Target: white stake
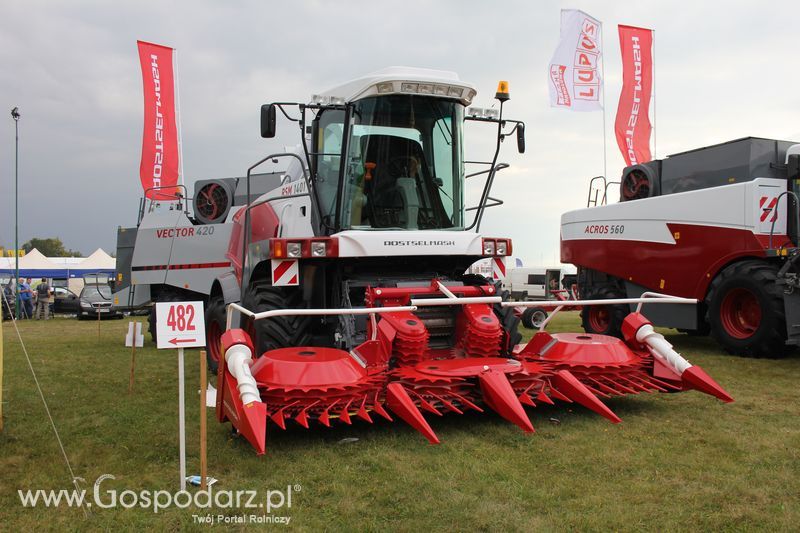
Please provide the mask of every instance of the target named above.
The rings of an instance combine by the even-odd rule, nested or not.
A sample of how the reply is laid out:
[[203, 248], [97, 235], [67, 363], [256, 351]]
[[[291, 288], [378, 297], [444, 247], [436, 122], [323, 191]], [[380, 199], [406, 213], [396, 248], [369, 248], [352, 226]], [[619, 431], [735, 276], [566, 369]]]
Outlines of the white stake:
[[179, 416], [179, 443], [180, 465], [180, 491], [186, 491], [186, 461], [185, 438], [185, 416], [184, 393], [184, 348], [178, 348], [178, 370]]

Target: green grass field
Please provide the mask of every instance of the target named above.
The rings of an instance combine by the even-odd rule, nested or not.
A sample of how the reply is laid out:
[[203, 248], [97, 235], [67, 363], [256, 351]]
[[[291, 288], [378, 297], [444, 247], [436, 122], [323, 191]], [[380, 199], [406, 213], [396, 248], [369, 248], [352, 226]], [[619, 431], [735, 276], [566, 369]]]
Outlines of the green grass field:
[[[306, 430], [294, 424], [288, 432], [270, 426], [267, 456], [257, 457], [245, 440], [232, 437], [229, 425], [219, 425], [209, 409], [209, 474], [220, 479], [216, 489], [265, 491], [299, 485], [291, 506], [273, 513], [291, 517], [290, 527], [303, 530], [505, 531], [558, 530], [796, 530], [800, 524], [800, 400], [797, 395], [800, 357], [777, 360], [753, 360], [722, 355], [712, 341], [666, 332], [670, 341], [691, 361], [701, 365], [737, 399], [730, 405], [696, 392], [629, 396], [606, 401], [623, 420], [619, 426], [573, 404], [528, 410], [537, 432], [530, 437], [492, 413], [429, 419], [443, 444], [433, 447], [403, 422], [344, 425]], [[130, 351], [122, 346], [128, 320], [103, 322], [99, 341], [96, 323], [59, 319], [48, 322], [23, 322], [19, 325], [76, 475], [87, 480], [83, 487], [91, 494], [93, 481], [105, 473], [117, 477], [104, 483], [102, 489], [178, 491], [176, 351], [156, 351], [148, 336], [145, 348], [138, 350], [135, 394], [127, 394]], [[88, 519], [78, 508], [23, 508], [17, 489], [70, 489], [70, 479], [11, 324], [5, 323], [4, 433], [0, 434], [0, 531], [60, 530], [205, 529], [192, 516], [208, 514], [208, 510], [171, 508], [155, 514], [151, 510], [91, 508]], [[199, 372], [198, 351], [187, 351], [188, 472], [199, 473]], [[551, 326], [553, 331], [579, 329], [576, 313], [565, 313]], [[242, 515], [253, 510], [211, 510], [212, 514]]]

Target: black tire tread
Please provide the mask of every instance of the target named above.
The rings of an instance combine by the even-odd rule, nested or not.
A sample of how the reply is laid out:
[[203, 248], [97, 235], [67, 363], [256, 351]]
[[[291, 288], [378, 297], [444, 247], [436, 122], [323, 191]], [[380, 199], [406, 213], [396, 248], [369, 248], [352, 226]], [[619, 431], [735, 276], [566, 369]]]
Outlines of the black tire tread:
[[[741, 261], [728, 266], [717, 275], [709, 286], [706, 298], [707, 309], [706, 320], [711, 327], [711, 335], [728, 353], [739, 356], [760, 358], [765, 357], [783, 357], [793, 349], [786, 345], [786, 319], [783, 298], [783, 289], [777, 283], [778, 266], [761, 260], [754, 259]], [[768, 299], [768, 309], [762, 309], [762, 324], [767, 313], [767, 324], [761, 335], [757, 332], [758, 339], [748, 345], [736, 344], [724, 331], [716, 318], [718, 292], [725, 281], [743, 277], [756, 282]]]
[[[280, 348], [308, 345], [311, 339], [310, 328], [312, 317], [306, 316], [285, 316], [262, 320], [255, 322], [256, 337], [253, 341], [257, 352], [256, 357], [269, 350]], [[255, 312], [261, 312], [275, 309], [302, 308], [302, 292], [297, 289], [286, 289], [274, 287], [267, 281], [253, 282], [246, 290], [243, 299], [243, 306]], [[247, 319], [243, 317], [241, 326], [245, 328]]]
[[[608, 330], [602, 332], [593, 330], [590, 324], [589, 317], [589, 313], [590, 307], [584, 307], [580, 313], [582, 325], [585, 332], [592, 334], [599, 334], [622, 338], [621, 326], [624, 319], [629, 313], [629, 308], [624, 304], [610, 306], [611, 314]], [[590, 287], [586, 291], [582, 291], [581, 298], [587, 300], [615, 299], [624, 297], [624, 295], [615, 287], [605, 285], [601, 286]]]
[[[221, 331], [225, 332], [226, 320], [225, 302], [222, 294], [216, 294], [211, 297], [205, 311], [205, 321], [206, 331], [209, 332], [210, 330], [209, 326], [212, 321], [218, 321], [221, 327]], [[216, 374], [218, 370], [218, 362], [212, 359], [210, 347], [207, 346], [206, 353], [208, 370], [213, 374]], [[211, 341], [207, 337], [207, 343]]]
[[182, 295], [170, 292], [164, 292], [154, 301], [152, 306], [148, 315], [148, 330], [153, 342], [157, 344], [156, 321], [156, 309], [155, 302], [162, 302], [179, 301], [183, 299]]
[[520, 319], [522, 326], [528, 329], [537, 329], [538, 327], [533, 322], [533, 315], [538, 311], [544, 312], [546, 318], [548, 314], [544, 308], [538, 307], [529, 307], [524, 310]]
[[[498, 318], [504, 331], [504, 345], [501, 350], [501, 355], [510, 355], [514, 347], [522, 341], [522, 334], [518, 331], [520, 322], [520, 318], [515, 315], [512, 307], [504, 307], [496, 303], [493, 307], [495, 314]], [[509, 300], [510, 296], [510, 291], [505, 291], [500, 289], [501, 283], [496, 283], [496, 294], [500, 296], [504, 302]]]

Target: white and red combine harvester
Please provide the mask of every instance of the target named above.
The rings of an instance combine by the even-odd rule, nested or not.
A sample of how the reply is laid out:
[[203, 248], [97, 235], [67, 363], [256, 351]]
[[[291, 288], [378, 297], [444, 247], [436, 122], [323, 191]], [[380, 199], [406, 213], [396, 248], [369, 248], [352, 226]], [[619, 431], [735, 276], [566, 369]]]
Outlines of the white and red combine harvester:
[[[800, 281], [798, 277], [798, 201], [800, 170], [800, 144], [760, 138], [744, 138], [625, 168], [620, 185], [620, 203], [566, 212], [561, 218], [561, 259], [577, 266], [580, 297], [588, 299], [635, 297], [646, 291], [656, 291], [699, 300], [696, 305], [645, 307], [645, 313], [656, 325], [677, 328], [690, 334], [711, 334], [728, 352], [745, 356], [774, 357], [783, 355], [800, 342]], [[620, 336], [622, 320], [628, 311], [627, 306], [596, 306], [582, 311], [583, 326], [586, 331]]]
[[[483, 276], [466, 273], [471, 264], [489, 256], [499, 267], [512, 252], [510, 239], [480, 235], [480, 224], [486, 208], [503, 204], [490, 196], [493, 179], [506, 165], [497, 161], [502, 141], [515, 134], [519, 152], [524, 151], [524, 124], [503, 117], [503, 105], [509, 98], [507, 82], [499, 83], [496, 109], [467, 109], [477, 92], [451, 72], [391, 67], [314, 96], [311, 103], [278, 103], [261, 106], [261, 135], [273, 138], [280, 122], [298, 132], [302, 144], [295, 150], [269, 155], [250, 167], [245, 178], [197, 183], [191, 216], [181, 197], [143, 206], [140, 225], [119, 232], [117, 302], [133, 308], [172, 298], [205, 300], [209, 366], [217, 370], [217, 417], [235, 427], [259, 452], [264, 454], [267, 424], [276, 426], [368, 422], [377, 417], [402, 419], [434, 443], [439, 440], [423, 415], [491, 409], [529, 433], [534, 430], [524, 407], [572, 400], [616, 422], [620, 421], [599, 398], [640, 392], [697, 389], [729, 402], [732, 398], [701, 370], [678, 355], [638, 312], [626, 318], [625, 341], [609, 337], [539, 332], [523, 346], [513, 307], [540, 302], [509, 302], [497, 283]], [[466, 121], [487, 123], [495, 133], [494, 155], [475, 172], [468, 174], [463, 150]], [[466, 179], [482, 177], [475, 206], [466, 207]], [[256, 167], [281, 164], [278, 172], [254, 174]]]

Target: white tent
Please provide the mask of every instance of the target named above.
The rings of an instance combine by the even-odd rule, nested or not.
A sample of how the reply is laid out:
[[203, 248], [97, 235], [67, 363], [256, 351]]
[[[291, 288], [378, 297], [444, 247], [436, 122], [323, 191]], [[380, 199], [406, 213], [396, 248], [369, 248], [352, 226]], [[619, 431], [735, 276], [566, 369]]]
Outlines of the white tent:
[[24, 256], [20, 258], [19, 263], [20, 270], [52, 270], [57, 269], [60, 267], [52, 262], [40, 252], [34, 248]]
[[[100, 248], [86, 258], [57, 257], [47, 258], [35, 248], [24, 256], [19, 258], [19, 271], [21, 277], [61, 279], [67, 279], [71, 290], [78, 292], [83, 287], [83, 275], [100, 273], [108, 277], [113, 276], [116, 266], [116, 260]], [[15, 268], [15, 258], [0, 258], [0, 277], [4, 282], [14, 276]]]
[[79, 270], [84, 273], [103, 272], [115, 271], [116, 267], [116, 259], [112, 257], [100, 248], [99, 248], [82, 261], [76, 265], [70, 265], [70, 271]]

